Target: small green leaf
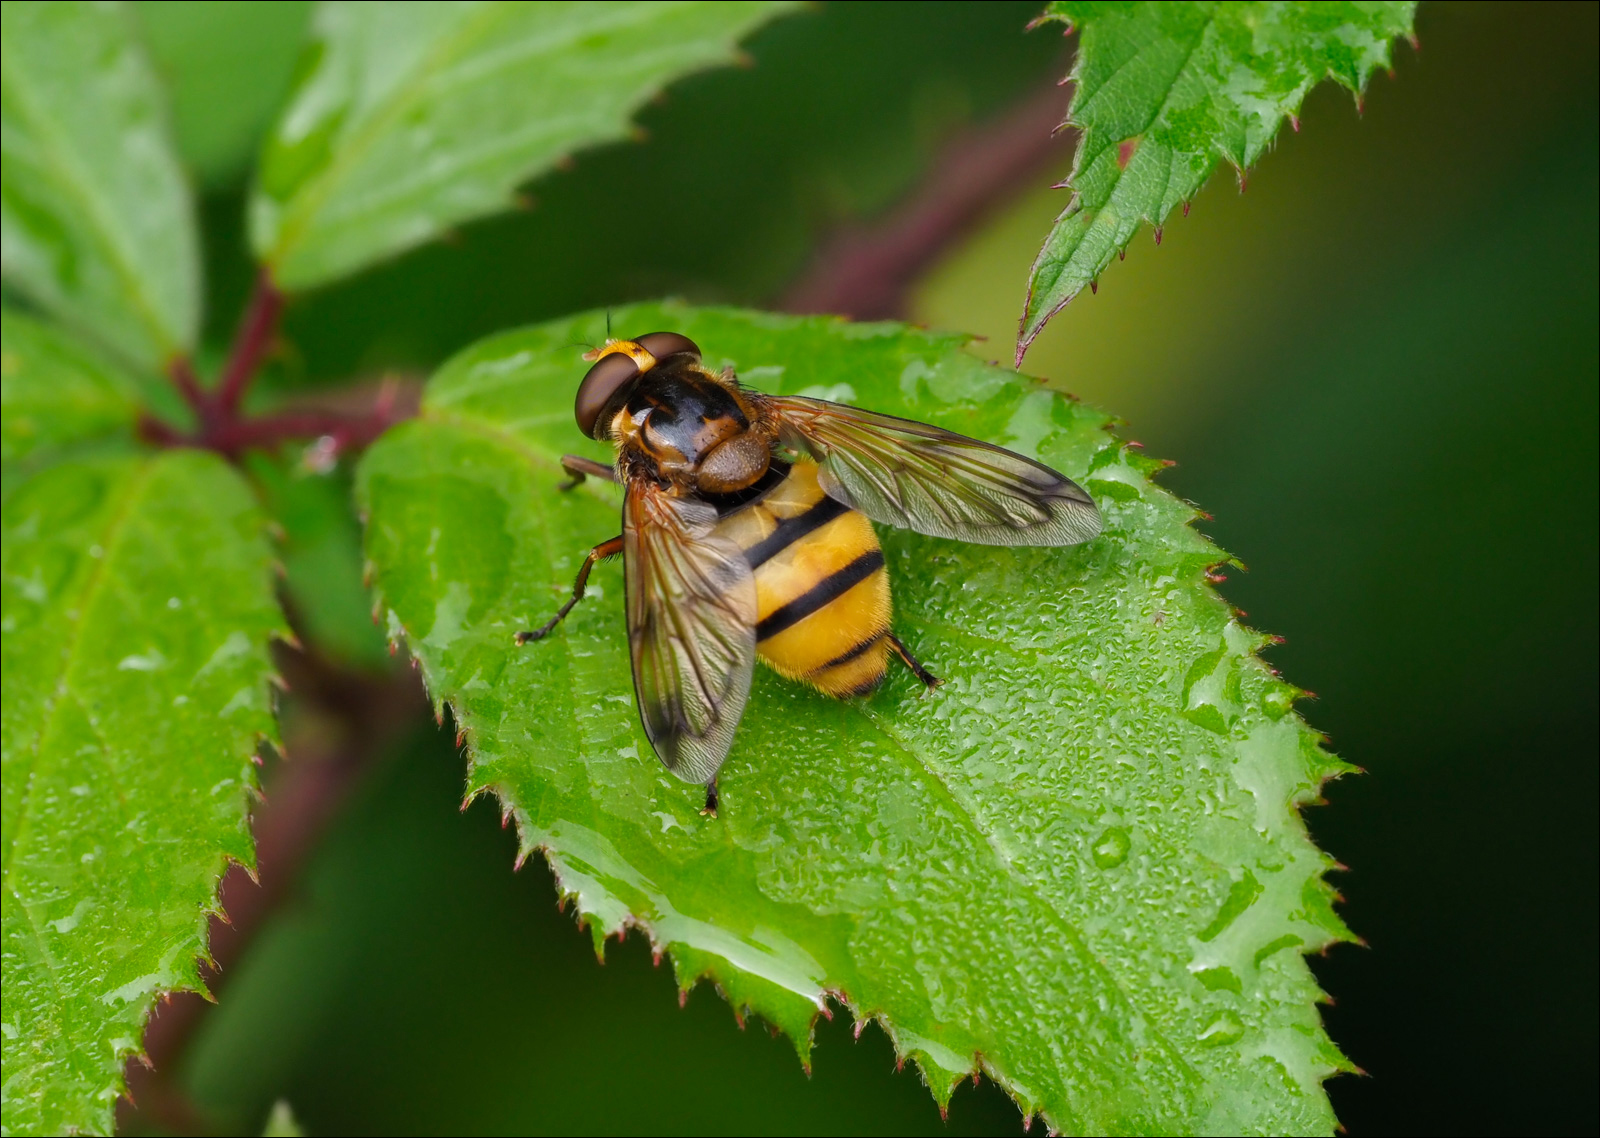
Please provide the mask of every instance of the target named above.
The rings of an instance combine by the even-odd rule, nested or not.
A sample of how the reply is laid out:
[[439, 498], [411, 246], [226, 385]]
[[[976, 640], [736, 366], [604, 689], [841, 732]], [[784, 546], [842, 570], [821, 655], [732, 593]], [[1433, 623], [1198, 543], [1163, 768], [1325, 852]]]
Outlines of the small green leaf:
[[0, 311], [0, 446], [0, 459], [6, 466], [29, 459], [41, 460], [60, 448], [114, 434], [130, 435], [139, 411], [137, 384], [116, 366], [96, 356], [68, 335], [8, 309]]
[[281, 630], [261, 515], [241, 478], [218, 458], [201, 452], [173, 451], [155, 457], [105, 456], [57, 464], [8, 489], [3, 514], [3, 778], [3, 1009], [4, 1123], [8, 1134], [109, 1133], [125, 1057], [138, 1050], [144, 1021], [160, 992], [200, 986], [195, 960], [205, 952], [205, 924], [226, 859], [253, 863], [247, 806], [256, 779], [252, 759], [260, 738], [271, 733], [267, 639]]
[[506, 2], [371, 4], [335, 1], [319, 6], [303, 79], [268, 143], [251, 209], [251, 240], [282, 288], [294, 290], [323, 283], [439, 235], [454, 225], [512, 207], [514, 189], [576, 149], [626, 137], [631, 114], [666, 84], [686, 73], [733, 60], [738, 39], [793, 4], [787, 2], [544, 4]]
[[0, 230], [5, 280], [51, 314], [111, 346], [131, 362], [155, 369], [196, 343], [200, 311], [198, 244], [190, 192], [175, 156], [163, 93], [137, 40], [127, 13], [116, 4], [7, 0], [0, 15], [0, 133], [3, 137], [3, 170], [0, 174]]
[[1227, 556], [1188, 528], [1195, 511], [1149, 483], [1154, 464], [1109, 435], [1105, 416], [962, 351], [960, 339], [890, 326], [665, 305], [615, 311], [618, 330], [679, 329], [762, 390], [821, 395], [971, 433], [1046, 459], [1094, 491], [1107, 520], [1102, 537], [1073, 549], [992, 549], [881, 530], [896, 597], [896, 629], [945, 684], [931, 695], [902, 671], [871, 699], [836, 702], [761, 670], [723, 776], [721, 817], [701, 818], [702, 789], [679, 782], [655, 761], [633, 708], [619, 567], [597, 568], [587, 598], [549, 640], [518, 648], [512, 637], [555, 611], [588, 547], [619, 531], [619, 492], [594, 482], [561, 494], [560, 453], [607, 457], [571, 421], [581, 344], [605, 335], [602, 313], [508, 333], [466, 350], [431, 379], [420, 418], [380, 440], [357, 471], [370, 557], [389, 629], [419, 660], [434, 699], [449, 703], [470, 744], [469, 793], [493, 790], [518, 823], [524, 857], [542, 849], [597, 940], [638, 926], [673, 957], [682, 986], [710, 976], [733, 1003], [779, 1024], [808, 1056], [813, 1018], [833, 1000], [882, 1023], [943, 1103], [961, 1078], [981, 1068], [1060, 1132], [1326, 1132], [1335, 1125], [1319, 1081], [1347, 1065], [1322, 1032], [1303, 952], [1347, 936], [1296, 808], [1342, 767], [1287, 706], [1294, 693], [1253, 657], [1264, 638], [1242, 627], [1206, 583], [1207, 568]]
[[1219, 161], [1228, 161], [1243, 176], [1274, 138], [1284, 118], [1296, 114], [1308, 90], [1327, 76], [1358, 95], [1374, 70], [1388, 65], [1392, 40], [1411, 31], [1416, 4], [1410, 0], [1390, 2], [1222, 2], [1138, 4], [1054, 1], [1039, 19], [1065, 23], [1079, 31], [1079, 50], [1071, 77], [1077, 84], [1066, 123], [1083, 131], [1068, 186], [1073, 199], [1057, 220], [1033, 267], [1017, 345], [1016, 364], [1051, 317], [1098, 277], [1144, 222], [1161, 227], [1172, 208], [1193, 198]]

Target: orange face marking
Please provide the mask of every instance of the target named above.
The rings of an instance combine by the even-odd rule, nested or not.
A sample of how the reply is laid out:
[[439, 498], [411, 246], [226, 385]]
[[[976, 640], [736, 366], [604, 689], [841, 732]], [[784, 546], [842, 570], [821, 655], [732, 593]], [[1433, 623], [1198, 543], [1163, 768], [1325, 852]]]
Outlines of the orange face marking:
[[609, 339], [601, 347], [585, 352], [582, 357], [584, 361], [592, 363], [612, 354], [625, 354], [635, 361], [641, 375], [655, 367], [657, 360], [654, 355], [634, 341], [618, 339]]

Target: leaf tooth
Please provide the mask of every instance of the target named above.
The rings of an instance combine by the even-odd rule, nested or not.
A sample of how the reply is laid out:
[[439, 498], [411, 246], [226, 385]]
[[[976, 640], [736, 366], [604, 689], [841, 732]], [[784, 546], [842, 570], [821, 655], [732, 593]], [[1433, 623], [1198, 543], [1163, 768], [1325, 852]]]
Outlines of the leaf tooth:
[[[580, 927], [589, 932], [598, 963], [603, 967], [606, 962], [606, 948], [607, 936], [603, 921], [586, 915], [580, 915], [579, 921]], [[619, 929], [619, 936], [626, 931]]]

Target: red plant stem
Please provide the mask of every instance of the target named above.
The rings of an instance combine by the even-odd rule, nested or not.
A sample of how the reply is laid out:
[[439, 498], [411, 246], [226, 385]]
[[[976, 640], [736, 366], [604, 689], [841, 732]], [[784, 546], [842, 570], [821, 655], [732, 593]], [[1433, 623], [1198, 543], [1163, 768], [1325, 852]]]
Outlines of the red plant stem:
[[167, 371], [174, 384], [190, 407], [204, 419], [206, 409], [207, 397], [200, 385], [191, 360], [186, 356], [179, 356], [172, 359], [168, 365]]
[[163, 420], [154, 417], [146, 413], [142, 413], [137, 424], [137, 432], [142, 439], [155, 445], [163, 447], [171, 447], [185, 445], [190, 441], [183, 433]]
[[278, 413], [220, 424], [205, 440], [207, 446], [227, 454], [234, 454], [248, 447], [272, 448], [293, 440], [332, 436], [342, 447], [374, 439], [387, 424], [379, 416], [357, 417], [322, 411]]
[[213, 398], [219, 421], [230, 424], [271, 342], [283, 304], [283, 294], [273, 285], [268, 269], [262, 268], [259, 273], [231, 354]]
[[1028, 187], [1029, 179], [1070, 155], [1076, 131], [1061, 131], [1069, 94], [1053, 80], [990, 121], [969, 129], [950, 142], [934, 161], [923, 184], [900, 204], [875, 223], [846, 227], [822, 245], [808, 270], [787, 290], [777, 307], [797, 313], [834, 313], [858, 319], [904, 318], [908, 289], [924, 271], [998, 204]]

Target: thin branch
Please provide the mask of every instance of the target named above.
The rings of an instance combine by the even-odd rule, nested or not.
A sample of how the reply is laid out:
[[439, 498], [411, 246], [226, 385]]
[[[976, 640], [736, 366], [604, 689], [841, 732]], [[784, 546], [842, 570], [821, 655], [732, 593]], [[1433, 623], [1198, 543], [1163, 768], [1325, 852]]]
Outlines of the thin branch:
[[136, 429], [139, 436], [146, 441], [161, 447], [172, 447], [190, 444], [191, 439], [172, 425], [145, 412], [141, 412]]
[[392, 424], [386, 415], [376, 408], [371, 415], [356, 417], [331, 412], [311, 411], [299, 412], [291, 411], [238, 420], [218, 428], [205, 439], [206, 446], [233, 457], [248, 448], [274, 449], [294, 440], [328, 438], [337, 454], [352, 447], [366, 446]]
[[289, 404], [276, 412], [251, 418], [234, 417], [203, 421], [200, 430], [192, 435], [148, 414], [142, 415], [138, 427], [140, 436], [155, 445], [167, 447], [189, 446], [213, 450], [233, 460], [250, 447], [273, 450], [293, 441], [324, 440], [318, 459], [330, 462], [347, 451], [366, 447], [393, 424], [416, 415], [420, 401], [421, 382], [415, 378], [390, 376], [375, 385], [367, 384], [344, 388], [332, 397], [314, 397]]
[[169, 362], [167, 370], [169, 376], [187, 404], [203, 418], [207, 404], [207, 397], [201, 387], [191, 360], [186, 356], [176, 356]]
[[263, 268], [259, 273], [229, 359], [213, 398], [222, 422], [231, 422], [270, 345], [283, 304], [283, 294], [277, 290], [267, 269]]
[[784, 310], [803, 313], [836, 313], [861, 320], [904, 317], [909, 288], [932, 264], [1002, 202], [1029, 188], [1032, 179], [1069, 158], [1076, 139], [1075, 132], [1058, 130], [1066, 111], [1069, 94], [1053, 81], [991, 121], [961, 134], [944, 148], [920, 189], [877, 222], [845, 228], [823, 245], [805, 274], [788, 290], [778, 305]]

